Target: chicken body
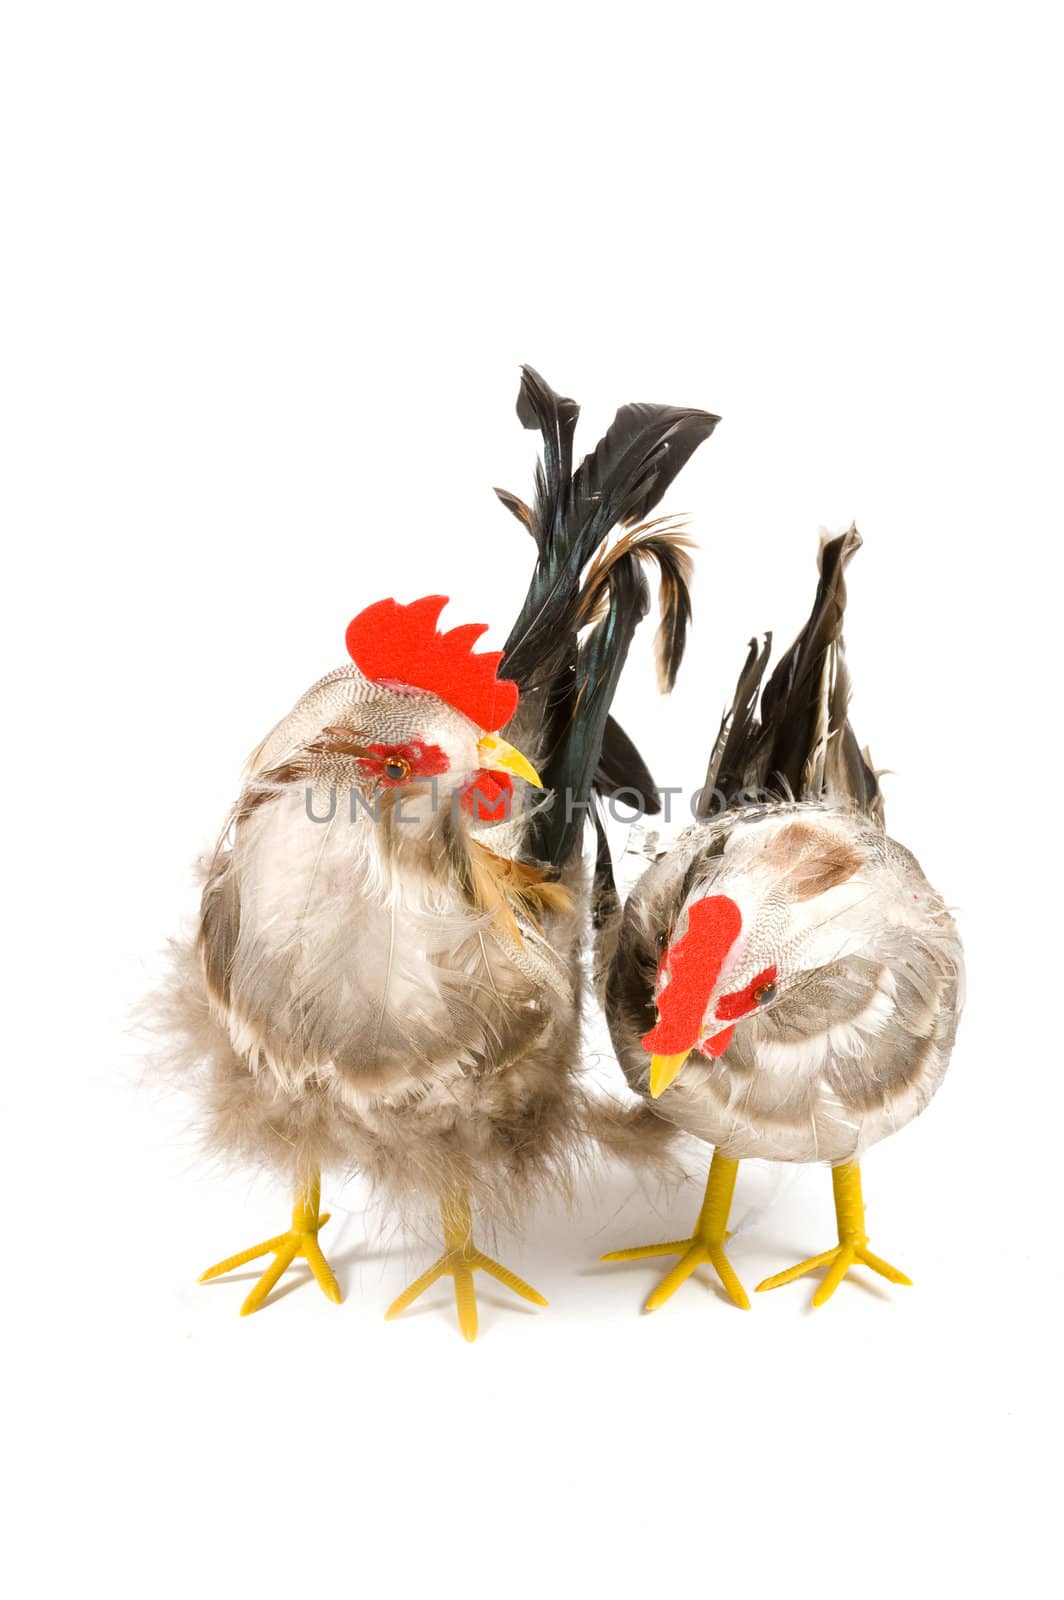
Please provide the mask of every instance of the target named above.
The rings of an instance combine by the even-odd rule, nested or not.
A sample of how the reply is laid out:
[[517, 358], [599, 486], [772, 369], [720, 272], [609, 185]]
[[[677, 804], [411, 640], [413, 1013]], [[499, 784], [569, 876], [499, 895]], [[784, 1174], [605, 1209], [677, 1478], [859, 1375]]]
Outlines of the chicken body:
[[[522, 813], [495, 825], [474, 823], [462, 808], [462, 794], [478, 772], [478, 730], [434, 696], [376, 689], [351, 666], [316, 686], [264, 743], [238, 805], [229, 841], [217, 857], [204, 893], [201, 942], [212, 1007], [223, 1033], [212, 1061], [211, 1104], [214, 1142], [254, 1160], [265, 1155], [303, 1182], [322, 1166], [357, 1167], [384, 1187], [389, 1202], [414, 1218], [446, 1191], [468, 1191], [479, 1211], [490, 1196], [547, 1174], [580, 1124], [567, 1062], [575, 1060], [580, 1012], [564, 963], [578, 940], [577, 881], [536, 919], [520, 905], [489, 910], [477, 903], [471, 877], [483, 860], [497, 871], [521, 852], [528, 824]], [[383, 763], [348, 752], [373, 745], [448, 753], [454, 763], [447, 773], [389, 782]]]
[[669, 1122], [715, 1147], [704, 1204], [692, 1239], [611, 1253], [610, 1260], [676, 1253], [682, 1258], [646, 1302], [654, 1310], [704, 1261], [714, 1266], [737, 1305], [750, 1303], [725, 1254], [727, 1218], [739, 1160], [750, 1158], [832, 1164], [840, 1244], [759, 1285], [773, 1288], [815, 1268], [828, 1268], [813, 1303], [822, 1303], [857, 1261], [900, 1283], [905, 1275], [868, 1251], [858, 1161], [867, 1148], [922, 1111], [942, 1081], [953, 1045], [962, 998], [963, 960], [954, 920], [909, 851], [885, 834], [878, 782], [850, 727], [842, 637], [845, 567], [861, 543], [853, 528], [822, 546], [820, 584], [809, 622], [761, 690], [771, 640], [752, 649], [710, 760], [702, 803], [725, 808], [691, 827], [649, 867], [630, 896], [618, 925], [607, 931], [606, 1009], [615, 1049], [630, 1083]]
[[649, 1094], [652, 1056], [645, 1047], [668, 1004], [668, 982], [658, 985], [663, 940], [675, 946], [697, 904], [720, 896], [740, 907], [741, 927], [710, 990], [702, 990], [698, 1045], [656, 1105], [662, 1116], [732, 1159], [843, 1163], [855, 1161], [868, 1146], [905, 1125], [924, 1108], [944, 1077], [956, 1030], [961, 968], [960, 946], [952, 918], [910, 854], [867, 819], [842, 809], [784, 805], [741, 812], [690, 828], [643, 876], [627, 902], [607, 989], [607, 1007], [615, 1050], [633, 1089]]
[[[268, 1255], [274, 1259], [243, 1305], [256, 1311], [292, 1260], [301, 1255], [330, 1299], [341, 1293], [318, 1243], [322, 1169], [364, 1173], [389, 1207], [411, 1222], [439, 1213], [445, 1253], [389, 1309], [396, 1315], [442, 1274], [453, 1277], [460, 1325], [468, 1339], [478, 1331], [473, 1272], [482, 1270], [535, 1304], [544, 1298], [473, 1244], [476, 1222], [515, 1221], [541, 1191], [566, 1191], [589, 1133], [580, 1073], [580, 952], [586, 918], [583, 818], [594, 786], [651, 784], [637, 753], [607, 714], [632, 635], [650, 602], [641, 563], [660, 562], [668, 687], [680, 659], [688, 612], [684, 542], [658, 524], [636, 529], [605, 553], [611, 530], [643, 519], [717, 420], [705, 412], [660, 406], [624, 406], [594, 452], [573, 470], [572, 443], [578, 408], [525, 368], [517, 414], [544, 437], [533, 505], [501, 495], [535, 541], [536, 563], [529, 593], [503, 653], [475, 654], [480, 625], [437, 631], [443, 597], [371, 605], [347, 627], [350, 662], [315, 684], [258, 747], [205, 883], [198, 936], [181, 949], [164, 1006], [174, 1065], [197, 1079], [207, 1140], [217, 1151], [272, 1168], [296, 1190], [291, 1230], [214, 1265], [208, 1279]], [[555, 796], [555, 810], [527, 809], [522, 798], [543, 783], [529, 759], [500, 735], [502, 728], [525, 741]]]

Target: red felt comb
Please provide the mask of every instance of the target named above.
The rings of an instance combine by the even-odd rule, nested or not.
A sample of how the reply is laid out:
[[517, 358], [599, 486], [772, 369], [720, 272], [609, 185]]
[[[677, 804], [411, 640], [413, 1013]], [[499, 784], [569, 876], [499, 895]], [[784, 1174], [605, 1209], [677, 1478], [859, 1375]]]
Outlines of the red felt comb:
[[705, 1010], [725, 960], [742, 927], [741, 913], [735, 902], [727, 896], [715, 895], [696, 901], [689, 907], [687, 932], [673, 944], [667, 954], [669, 981], [657, 997], [658, 1019], [656, 1026], [641, 1039], [642, 1047], [649, 1053], [673, 1054], [693, 1048], [700, 1041]]
[[404, 606], [390, 597], [370, 605], [351, 621], [346, 631], [346, 647], [361, 672], [370, 680], [381, 684], [396, 683], [428, 691], [465, 715], [485, 732], [496, 731], [509, 720], [518, 705], [519, 693], [516, 683], [496, 678], [503, 652], [473, 653], [473, 645], [487, 630], [487, 624], [468, 624], [441, 634], [436, 627], [439, 616], [449, 599], [430, 595]]

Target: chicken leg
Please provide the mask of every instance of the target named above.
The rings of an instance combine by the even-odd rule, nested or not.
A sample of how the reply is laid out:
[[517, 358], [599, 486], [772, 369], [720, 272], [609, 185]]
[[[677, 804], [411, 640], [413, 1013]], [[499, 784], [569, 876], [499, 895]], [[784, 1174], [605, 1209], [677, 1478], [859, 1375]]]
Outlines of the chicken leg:
[[692, 1237], [688, 1239], [609, 1252], [601, 1257], [601, 1261], [631, 1261], [678, 1253], [682, 1257], [652, 1292], [645, 1303], [646, 1312], [656, 1310], [669, 1299], [676, 1290], [703, 1262], [712, 1265], [733, 1303], [743, 1309], [749, 1309], [750, 1302], [724, 1251], [727, 1222], [737, 1176], [739, 1163], [715, 1152], [712, 1159], [703, 1202]]
[[274, 1259], [250, 1292], [240, 1309], [242, 1317], [258, 1310], [281, 1277], [295, 1259], [302, 1257], [308, 1262], [314, 1277], [328, 1298], [337, 1304], [342, 1300], [341, 1291], [318, 1242], [318, 1231], [329, 1219], [329, 1214], [320, 1214], [320, 1175], [316, 1175], [297, 1194], [293, 1209], [291, 1229], [216, 1264], [202, 1274], [199, 1282], [209, 1281], [272, 1252]]
[[436, 1263], [407, 1287], [386, 1311], [386, 1320], [394, 1319], [410, 1306], [423, 1292], [445, 1274], [453, 1278], [459, 1326], [465, 1338], [471, 1342], [477, 1337], [478, 1317], [473, 1277], [476, 1270], [481, 1269], [516, 1294], [537, 1305], [547, 1306], [548, 1302], [541, 1294], [505, 1267], [483, 1254], [473, 1243], [471, 1214], [467, 1196], [458, 1195], [441, 1202], [441, 1217], [446, 1249]]
[[911, 1281], [904, 1273], [868, 1250], [864, 1221], [864, 1209], [859, 1163], [838, 1165], [831, 1170], [839, 1238], [837, 1246], [766, 1279], [757, 1285], [757, 1292], [777, 1288], [821, 1267], [829, 1268], [812, 1299], [812, 1306], [817, 1307], [826, 1303], [853, 1265], [863, 1264], [895, 1284], [909, 1285]]

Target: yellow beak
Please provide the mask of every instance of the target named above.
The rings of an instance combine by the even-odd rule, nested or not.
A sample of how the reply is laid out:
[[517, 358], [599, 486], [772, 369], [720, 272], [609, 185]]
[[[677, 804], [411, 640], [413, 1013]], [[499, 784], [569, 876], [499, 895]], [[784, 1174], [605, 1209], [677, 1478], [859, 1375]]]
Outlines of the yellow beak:
[[688, 1059], [689, 1050], [678, 1054], [666, 1056], [656, 1054], [652, 1056], [650, 1074], [650, 1093], [653, 1098], [658, 1098], [674, 1080]]
[[542, 788], [543, 784], [536, 770], [523, 754], [504, 740], [494, 735], [486, 734], [480, 740], [478, 746], [478, 757], [484, 770], [504, 770], [522, 778], [537, 788]]

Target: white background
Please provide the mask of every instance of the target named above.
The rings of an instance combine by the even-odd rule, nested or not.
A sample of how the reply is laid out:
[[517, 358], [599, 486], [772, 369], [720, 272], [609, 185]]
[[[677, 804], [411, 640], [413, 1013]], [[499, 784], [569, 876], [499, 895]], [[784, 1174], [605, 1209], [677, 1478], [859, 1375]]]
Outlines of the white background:
[[[1059, 1414], [1059, 963], [1060, 117], [1055, 7], [1024, 5], [242, 5], [9, 5], [2, 26], [5, 620], [9, 816], [5, 873], [11, 975], [4, 1077], [8, 1197], [6, 1413], [19, 1496], [12, 1593], [145, 1595], [844, 1594], [1047, 1592], [1053, 1583]], [[872, 1244], [914, 1277], [911, 1291], [850, 1280], [813, 1315], [808, 1281], [735, 1310], [698, 1280], [653, 1318], [637, 1314], [657, 1265], [597, 1268], [602, 1249], [688, 1231], [700, 1188], [658, 1199], [609, 1174], [570, 1217], [540, 1216], [499, 1252], [553, 1301], [534, 1313], [485, 1288], [479, 1343], [461, 1341], [446, 1284], [394, 1326], [381, 1312], [427, 1257], [371, 1214], [358, 1182], [326, 1194], [335, 1218], [324, 1236], [347, 1296], [339, 1310], [301, 1283], [251, 1320], [236, 1316], [248, 1283], [194, 1284], [206, 1263], [284, 1225], [287, 1195], [199, 1165], [180, 1101], [141, 1091], [128, 1008], [152, 981], [159, 947], [195, 904], [189, 863], [219, 826], [246, 752], [307, 684], [342, 659], [347, 618], [378, 595], [450, 592], [453, 620], [489, 619], [500, 643], [527, 580], [532, 549], [489, 488], [528, 489], [534, 445], [512, 412], [520, 360], [583, 402], [586, 446], [630, 398], [705, 405], [725, 418], [670, 497], [701, 542], [694, 639], [675, 697], [657, 700], [642, 639], [618, 705], [662, 782], [696, 783], [750, 633], [770, 625], [786, 643], [811, 599], [818, 525], [860, 524], [848, 630], [856, 726], [888, 778], [888, 821], [957, 909], [970, 961], [970, 1000], [950, 1078], [930, 1111], [864, 1166]], [[747, 1285], [833, 1237], [827, 1173], [742, 1172], [732, 1258]]]

